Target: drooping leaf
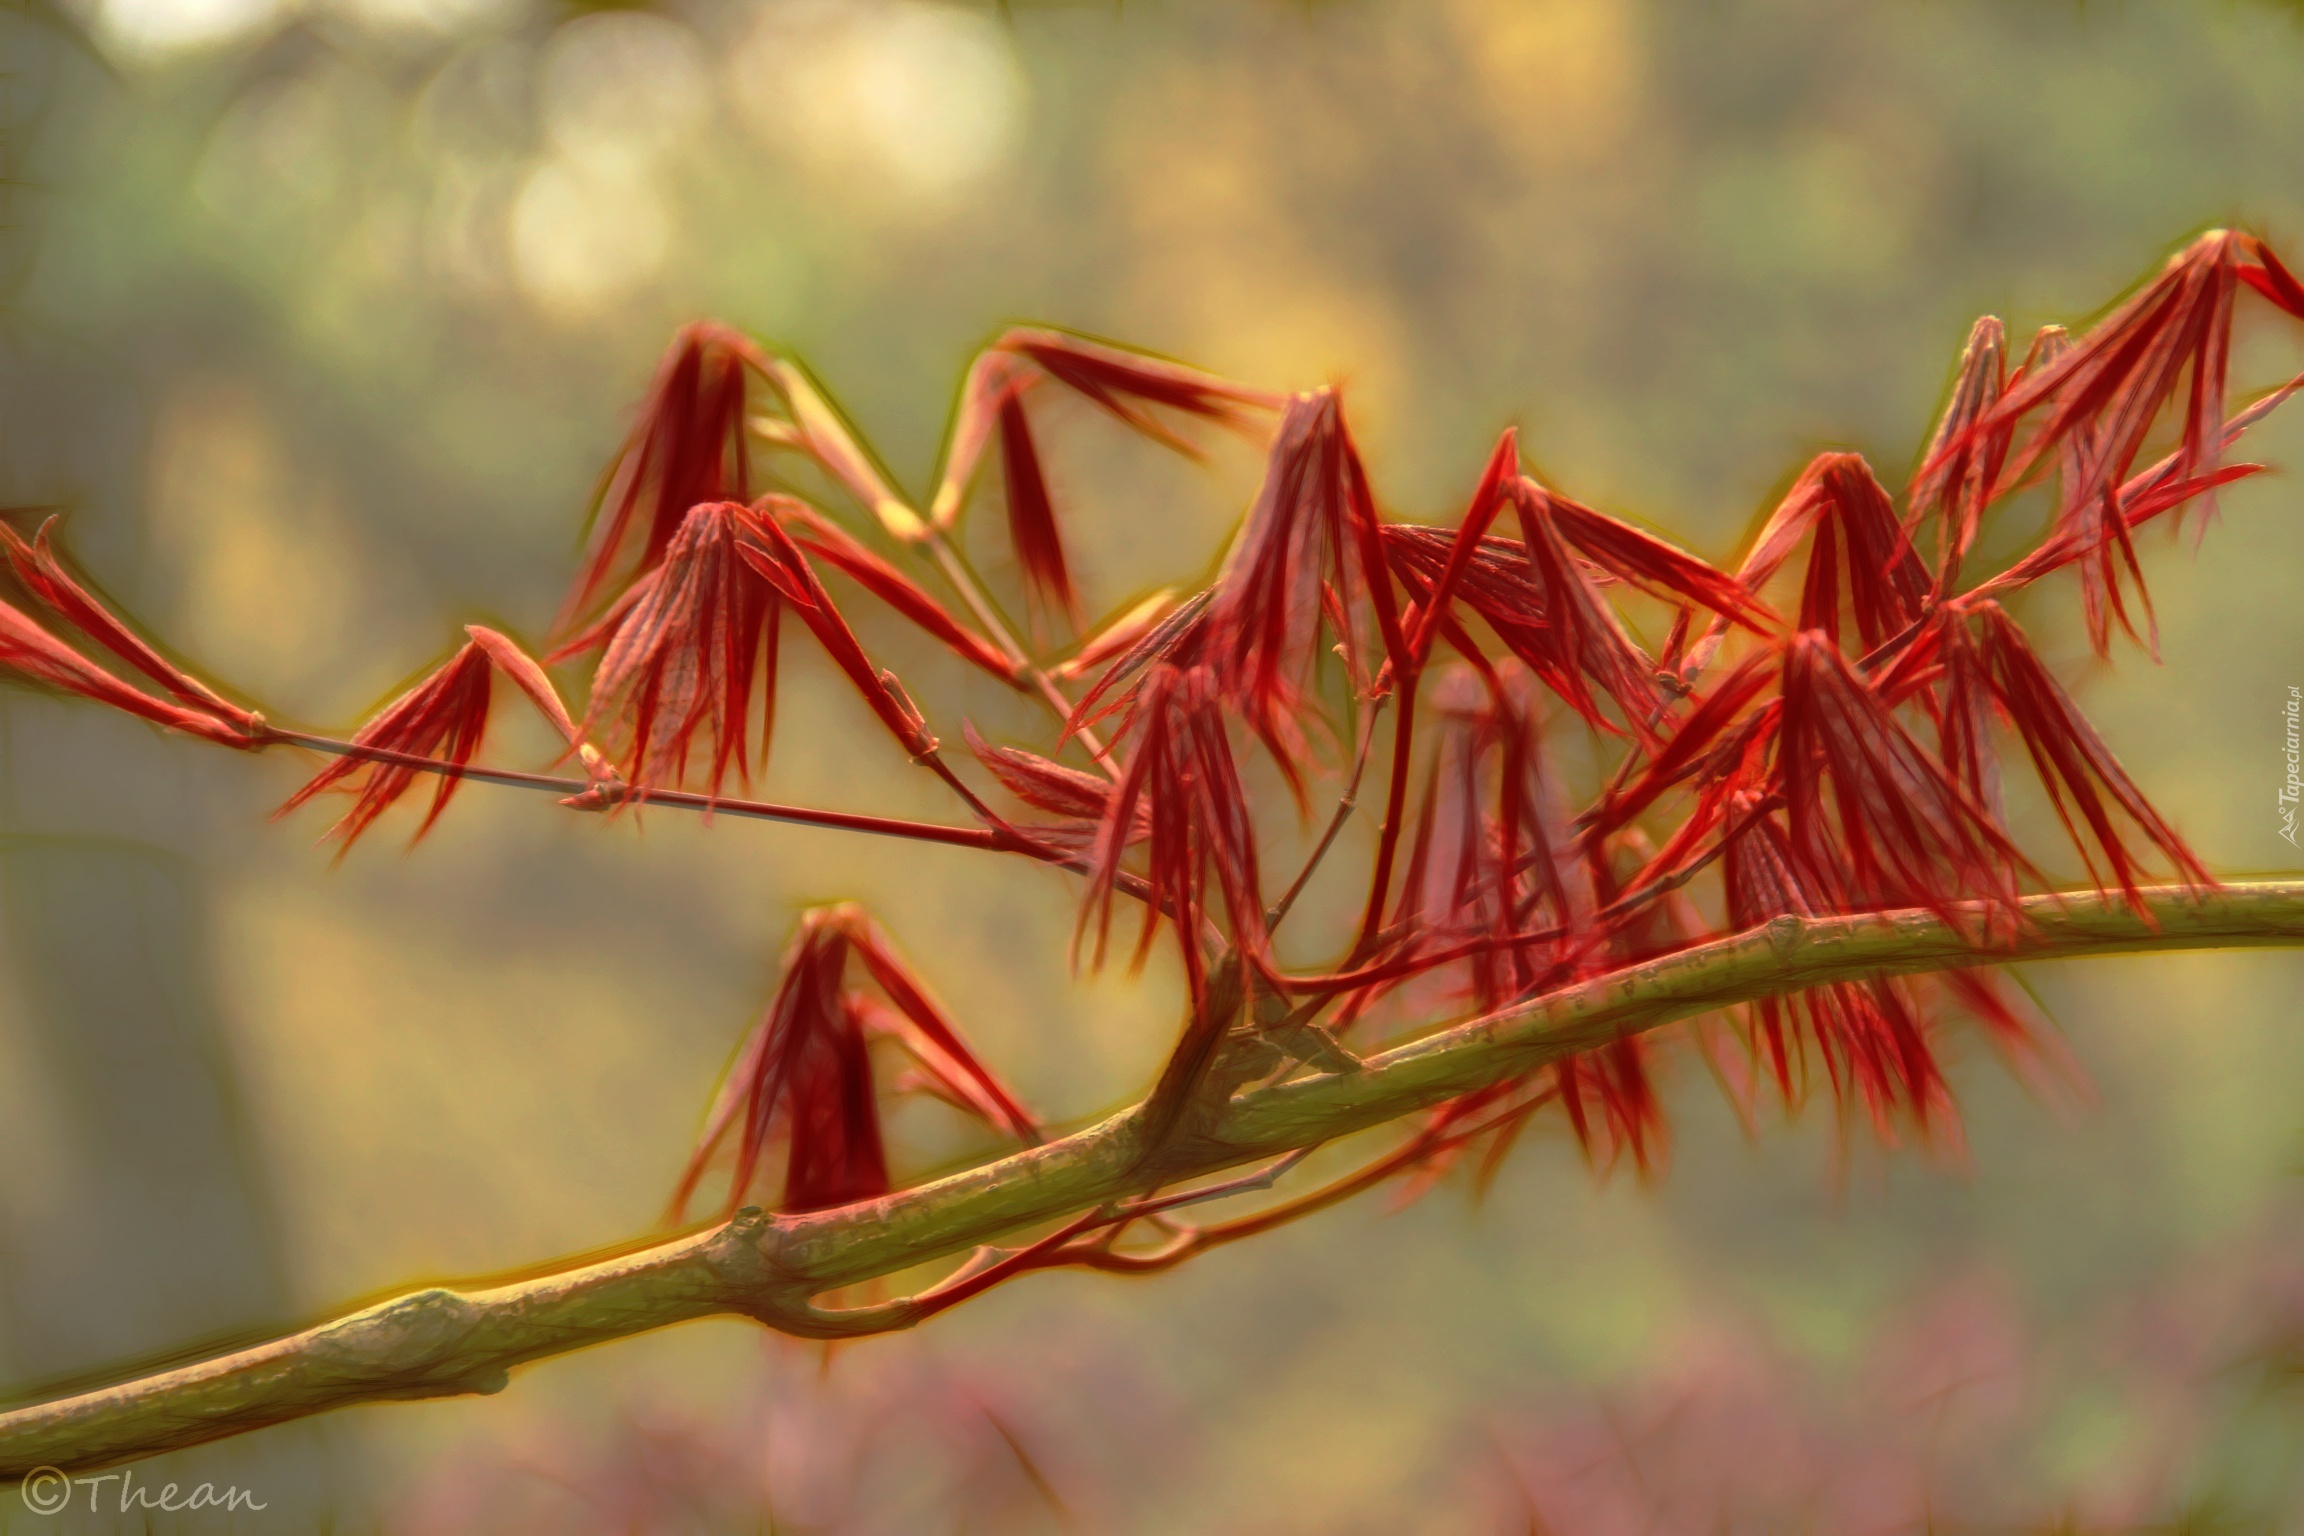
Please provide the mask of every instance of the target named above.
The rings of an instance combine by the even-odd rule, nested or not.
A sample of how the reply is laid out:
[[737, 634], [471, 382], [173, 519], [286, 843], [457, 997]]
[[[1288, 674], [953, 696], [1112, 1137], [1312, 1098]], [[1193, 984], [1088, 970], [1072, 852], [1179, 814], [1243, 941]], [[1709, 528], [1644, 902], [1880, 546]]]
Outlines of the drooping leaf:
[[765, 497], [760, 510], [783, 521], [796, 544], [850, 577], [961, 658], [1013, 687], [1022, 687], [1017, 665], [974, 629], [968, 627], [924, 589], [820, 512], [793, 497]]
[[999, 406], [999, 423], [1010, 537], [1028, 591], [1042, 597], [1078, 626], [1078, 605], [1051, 496], [1021, 396], [1012, 391]]
[[[353, 745], [467, 766], [476, 754], [487, 724], [493, 667], [486, 649], [470, 640], [447, 661], [385, 707], [352, 737]], [[334, 759], [284, 803], [277, 814], [285, 815], [325, 790], [341, 785], [354, 791], [354, 805], [325, 834], [340, 841], [339, 856], [427, 771], [411, 765], [345, 754]], [[463, 782], [459, 773], [438, 774], [432, 802], [415, 835], [419, 840], [438, 818]]]
[[754, 694], [760, 693], [764, 744], [773, 723], [778, 595], [742, 558], [759, 522], [747, 508], [731, 502], [709, 502], [689, 509], [651, 580], [611, 633], [596, 671], [582, 729], [622, 741], [625, 776], [636, 785], [676, 785], [686, 777], [693, 743], [702, 736], [711, 744], [706, 782], [717, 795], [731, 767], [748, 780], [751, 769], [748, 741]]
[[563, 608], [563, 623], [582, 615], [620, 574], [626, 582], [647, 573], [664, 557], [690, 508], [702, 503], [744, 499], [749, 495], [746, 437], [747, 370], [760, 367], [758, 348], [739, 334], [715, 323], [683, 327], [662, 360], [632, 430], [601, 485], [585, 564]]
[[1404, 645], [1373, 499], [1335, 392], [1326, 390], [1291, 397], [1274, 441], [1262, 486], [1215, 583], [1200, 655], [1223, 695], [1268, 745], [1292, 782], [1297, 784], [1308, 677], [1324, 630], [1323, 583], [1333, 587], [1347, 622], [1335, 637], [1357, 675], [1373, 676], [1376, 660], [1403, 657]]
[[0, 537], [16, 575], [37, 598], [83, 633], [158, 684], [193, 711], [234, 729], [245, 739], [261, 735], [261, 723], [254, 713], [238, 706], [155, 651], [66, 569], [50, 542], [53, 517], [41, 526], [34, 542], [27, 544], [12, 528], [0, 523]]
[[10, 604], [0, 603], [0, 668], [34, 684], [71, 692], [166, 727], [225, 745], [248, 749], [266, 744], [266, 737], [222, 720], [208, 712], [153, 697], [94, 665]]

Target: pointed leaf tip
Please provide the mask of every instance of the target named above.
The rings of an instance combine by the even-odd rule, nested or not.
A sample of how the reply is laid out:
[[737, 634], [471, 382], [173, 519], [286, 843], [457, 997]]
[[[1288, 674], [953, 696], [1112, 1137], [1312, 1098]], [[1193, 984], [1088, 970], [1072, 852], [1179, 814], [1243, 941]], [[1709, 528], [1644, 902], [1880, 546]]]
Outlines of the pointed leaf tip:
[[[469, 641], [448, 660], [386, 706], [352, 738], [353, 746], [465, 768], [477, 754], [487, 723], [493, 667], [488, 652], [476, 641]], [[339, 857], [426, 772], [438, 773], [433, 800], [411, 841], [424, 837], [461, 785], [461, 773], [427, 769], [408, 763], [352, 753], [335, 758], [284, 803], [275, 814], [286, 815], [326, 789], [342, 786], [354, 792], [354, 804], [323, 836], [339, 840]]]
[[583, 616], [610, 586], [642, 576], [662, 561], [690, 508], [705, 503], [748, 498], [747, 398], [749, 374], [760, 366], [759, 352], [746, 338], [724, 326], [704, 322], [682, 328], [661, 360], [631, 431], [602, 480], [583, 566], [566, 600], [556, 630]]

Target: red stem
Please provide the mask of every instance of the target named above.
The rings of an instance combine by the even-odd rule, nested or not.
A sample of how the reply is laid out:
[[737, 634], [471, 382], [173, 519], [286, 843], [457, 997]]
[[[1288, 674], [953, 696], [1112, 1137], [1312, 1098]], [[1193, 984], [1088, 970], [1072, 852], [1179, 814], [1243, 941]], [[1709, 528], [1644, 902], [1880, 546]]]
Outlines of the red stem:
[[1400, 700], [1395, 719], [1395, 735], [1386, 804], [1369, 896], [1358, 937], [1342, 969], [1349, 970], [1367, 958], [1376, 944], [1405, 814], [1419, 671], [1396, 677], [1395, 692]]
[[[962, 827], [759, 801], [717, 797], [680, 790], [629, 790], [618, 799], [602, 799], [602, 804], [657, 805], [794, 824], [820, 826], [889, 837], [1006, 852], [1019, 852], [1052, 863], [1066, 862], [1065, 854], [988, 827]], [[600, 787], [588, 781], [520, 771], [473, 766], [276, 727], [267, 728], [273, 738], [323, 752], [422, 771], [575, 797]]]

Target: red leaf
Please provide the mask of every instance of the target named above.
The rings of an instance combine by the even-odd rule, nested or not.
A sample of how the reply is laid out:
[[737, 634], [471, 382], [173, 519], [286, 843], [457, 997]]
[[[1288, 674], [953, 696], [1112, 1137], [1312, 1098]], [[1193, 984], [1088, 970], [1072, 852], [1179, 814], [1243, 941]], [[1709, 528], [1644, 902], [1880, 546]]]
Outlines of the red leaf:
[[1157, 660], [1177, 666], [1190, 666], [1199, 654], [1207, 631], [1206, 617], [1214, 597], [1213, 588], [1194, 595], [1160, 619], [1125, 648], [1076, 704], [1065, 725], [1062, 739], [1067, 740], [1079, 730], [1096, 725], [1109, 714], [1130, 704], [1143, 673]]
[[[1793, 1104], [1808, 1040], [1817, 1048], [1837, 1096], [1862, 1102], [1882, 1136], [1889, 1136], [1895, 1115], [1908, 1112], [1923, 1128], [1948, 1122], [1952, 1105], [1923, 1022], [1895, 982], [1885, 979], [1859, 983], [1839, 983], [1782, 997], [1763, 998], [1751, 1006], [1758, 1029], [1754, 1045], [1789, 1107]], [[1810, 917], [1843, 910], [1844, 894], [1796, 854], [1775, 816], [1740, 817], [1722, 858], [1730, 925], [1746, 932], [1783, 915]]]
[[1605, 571], [1653, 591], [1675, 595], [1758, 632], [1781, 622], [1736, 578], [1662, 540], [1606, 514], [1547, 492], [1549, 510], [1564, 537]]
[[[2264, 472], [2259, 464], [2222, 465], [2205, 475], [2179, 476], [2179, 455], [2173, 453], [2126, 482], [2118, 492], [2121, 525], [2128, 530], [2226, 484]], [[1971, 596], [2023, 585], [2067, 564], [2106, 555], [2112, 535], [2108, 519], [2101, 523], [2061, 521], [2032, 553], [2009, 570], [1976, 588]], [[2221, 447], [2227, 452], [2246, 431], [2304, 386], [2304, 375], [2258, 398], [2226, 422]], [[2092, 577], [2094, 600], [2101, 606], [2103, 586], [2117, 579], [2117, 570], [2107, 566], [2105, 576]]]
[[[785, 957], [776, 996], [749, 1033], [723, 1082], [674, 1195], [672, 1211], [677, 1220], [731, 1129], [737, 1130], [736, 1160], [725, 1209], [733, 1210], [751, 1189], [768, 1145], [780, 1135], [789, 1143], [781, 1210], [823, 1209], [877, 1197], [891, 1188], [882, 1145], [879, 1113], [866, 1046], [867, 1034], [883, 1034], [901, 1043], [940, 1089], [989, 1123], [1029, 1144], [1040, 1140], [1036, 1120], [978, 1059], [862, 909], [846, 904], [807, 912]], [[892, 1008], [845, 988], [850, 956], [859, 959]]]
[[673, 1216], [679, 1219], [714, 1154], [733, 1128], [737, 1131], [736, 1161], [725, 1210], [733, 1211], [749, 1193], [769, 1142], [780, 1133], [789, 1140], [782, 1210], [825, 1209], [885, 1194], [890, 1187], [861, 1020], [844, 998], [843, 986], [852, 940], [851, 926], [839, 908], [805, 913], [784, 961], [776, 995], [749, 1033], [720, 1089], [673, 1197]]
[[1177, 601], [1173, 588], [1163, 588], [1128, 609], [1083, 643], [1072, 657], [1052, 670], [1054, 677], [1068, 680], [1094, 670], [1131, 649], [1174, 611]]
[[[1456, 600], [1489, 625], [1513, 655], [1539, 671], [1550, 668], [1546, 622], [1532, 595], [1534, 582], [1523, 542], [1491, 534], [1480, 540], [1458, 580]], [[1388, 562], [1413, 601], [1416, 615], [1435, 614], [1439, 636], [1478, 670], [1488, 663], [1449, 605], [1434, 605], [1435, 585], [1457, 541], [1440, 528], [1392, 524], [1383, 529]]]
[[972, 752], [1013, 795], [1030, 805], [1053, 814], [1090, 821], [1101, 821], [1108, 807], [1112, 786], [1108, 780], [1070, 768], [1024, 749], [991, 746], [964, 721], [963, 735]]
[[700, 504], [747, 497], [748, 461], [746, 442], [746, 369], [762, 366], [757, 349], [745, 338], [721, 325], [699, 324], [682, 328], [660, 364], [635, 425], [604, 480], [597, 501], [592, 536], [582, 572], [563, 609], [563, 623], [586, 611], [623, 566], [627, 580], [650, 571], [663, 557], [690, 508]]
[[1556, 982], [1594, 908], [1547, 790], [1535, 703], [1527, 676], [1509, 661], [1489, 678], [1461, 666], [1442, 675], [1435, 696], [1438, 739], [1390, 923], [1384, 960], [1346, 978], [1290, 978], [1291, 982], [1334, 987], [1348, 980], [1361, 990], [1347, 1012], [1357, 1012], [1379, 993], [1439, 966], [1464, 963], [1474, 1005], [1485, 1012]]
[[1518, 473], [1517, 431], [1508, 427], [1500, 436], [1448, 548], [1446, 560], [1422, 601], [1422, 612], [1410, 638], [1408, 668], [1412, 671], [1423, 667], [1465, 573], [1494, 520], [1508, 500], [1510, 480]]
[[1629, 1150], [1643, 1175], [1660, 1162], [1669, 1144], [1668, 1132], [1649, 1066], [1649, 1044], [1640, 1036], [1628, 1036], [1553, 1064], [1550, 1070], [1557, 1094], [1587, 1160], [1601, 1170], [1613, 1165], [1622, 1150]]
[[222, 744], [249, 749], [267, 744], [264, 736], [250, 734], [209, 714], [149, 696], [92, 664], [11, 605], [0, 603], [0, 666], [36, 684], [77, 694], [161, 725]]
[[1775, 678], [1770, 656], [1765, 651], [1749, 657], [1712, 689], [1666, 738], [1640, 777], [1605, 801], [1591, 817], [1594, 836], [1604, 835], [1634, 818], [1666, 790], [1693, 772], [1713, 746]]
[[1600, 713], [1586, 678], [1616, 703], [1632, 735], [1646, 746], [1654, 746], [1650, 722], [1660, 706], [1653, 663], [1632, 643], [1613, 611], [1569, 553], [1563, 542], [1550, 493], [1523, 476], [1513, 488], [1522, 528], [1530, 583], [1526, 598], [1527, 636], [1534, 644], [1513, 647], [1553, 691], [1593, 725], [1615, 733], [1617, 728]]
[[1784, 649], [1781, 723], [1778, 730], [1777, 776], [1785, 798], [1790, 854], [1818, 885], [1830, 876], [1851, 911], [1924, 904], [1952, 921], [1951, 903], [1978, 897], [2012, 905], [2021, 856], [1985, 813], [1910, 736], [1824, 634], [1809, 629], [1789, 639]]
[[1012, 391], [1000, 402], [999, 417], [1009, 529], [1012, 543], [1029, 592], [1041, 595], [1065, 613], [1076, 628], [1079, 622], [1078, 608], [1050, 494], [1020, 395]]
[[990, 642], [964, 624], [919, 585], [808, 504], [789, 497], [764, 497], [760, 509], [801, 530], [792, 535], [796, 544], [823, 559], [859, 583], [960, 657], [1012, 686], [1022, 687], [1017, 666]]
[[1149, 889], [1135, 959], [1142, 962], [1164, 916], [1175, 926], [1196, 1014], [1208, 997], [1202, 930], [1207, 886], [1215, 883], [1230, 921], [1232, 942], [1243, 957], [1260, 962], [1268, 951], [1253, 824], [1230, 750], [1216, 682], [1204, 667], [1186, 671], [1156, 662], [1136, 693], [1124, 734], [1133, 742], [1127, 769], [1109, 797], [1100, 829], [1079, 921], [1079, 932], [1095, 931], [1094, 963], [1101, 964], [1111, 920], [1113, 897], [1125, 852], [1138, 838], [1139, 817], [1149, 821], [1146, 879]]
[[1273, 408], [1282, 402], [1273, 393], [1242, 386], [1178, 364], [1066, 333], [1040, 329], [1011, 330], [995, 345], [999, 350], [1022, 356], [1132, 428], [1189, 454], [1194, 450], [1146, 408], [1156, 406], [1230, 425], [1242, 424], [1247, 407]]
[[1031, 1146], [1040, 1140], [1037, 1122], [999, 1078], [974, 1055], [954, 1026], [896, 954], [885, 933], [858, 909], [848, 908], [851, 938], [859, 958], [896, 1011], [892, 1033], [931, 1075], [988, 1124]]
[[[439, 760], [461, 767], [470, 763], [481, 743], [488, 716], [492, 668], [487, 651], [469, 641], [441, 666], [389, 704], [352, 738], [354, 745]], [[332, 761], [284, 803], [276, 815], [291, 812], [322, 791], [341, 784], [354, 789], [355, 805], [324, 834], [341, 840], [339, 856], [391, 805], [407, 792], [424, 770], [403, 764], [344, 756]], [[461, 774], [440, 774], [432, 803], [416, 833], [418, 840], [430, 829], [462, 783]]]
[[259, 716], [229, 701], [163, 657], [132, 631], [63, 567], [49, 539], [53, 517], [40, 527], [34, 544], [27, 544], [12, 528], [0, 523], [0, 536], [16, 574], [39, 599], [83, 633], [157, 683], [192, 710], [232, 729], [233, 737], [218, 735], [211, 738], [242, 746], [259, 745], [263, 727]]
[[677, 784], [685, 777], [693, 739], [708, 730], [712, 745], [709, 790], [717, 795], [731, 764], [748, 780], [751, 768], [746, 747], [756, 674], [762, 678], [763, 752], [773, 722], [778, 600], [743, 559], [748, 539], [761, 524], [747, 509], [732, 502], [713, 502], [690, 508], [660, 565], [615, 628], [595, 673], [583, 729], [614, 728], [625, 740], [625, 774], [636, 785]]
[[792, 1056], [786, 1105], [789, 1145], [781, 1209], [792, 1213], [835, 1208], [882, 1196], [891, 1188], [861, 1015], [852, 998], [841, 999], [842, 1028], [813, 1036]]
[[1950, 401], [1936, 429], [1907, 497], [1914, 518], [1931, 511], [1939, 520], [1940, 555], [1935, 590], [1940, 593], [1953, 589], [1961, 563], [1977, 537], [1984, 508], [2000, 476], [2011, 441], [2012, 426], [2005, 424], [1985, 433], [1973, 429], [1990, 414], [2006, 387], [2006, 337], [2000, 320], [1986, 315], [1975, 322], [1963, 350]]
[[2036, 410], [2048, 415], [2017, 451], [1996, 494], [2021, 481], [2052, 452], [2062, 465], [2058, 529], [2076, 531], [2093, 554], [2083, 574], [2092, 642], [2104, 653], [2112, 617], [2128, 628], [2114, 558], [2136, 574], [2116, 496], [2147, 436], [2185, 378], [2189, 378], [2173, 475], [2182, 480], [2214, 471], [2224, 437], [2223, 413], [2233, 297], [2241, 277], [2240, 255], [2256, 243], [2226, 231], [2211, 231], [2171, 260], [2162, 273], [2069, 348], [2042, 358], [1993, 408], [1931, 456], [1923, 478], [1991, 434], [2009, 430]]
[[[2118, 833], [2110, 811], [2117, 808], [2169, 859], [2179, 877], [2191, 885], [2214, 887], [2214, 878], [2129, 779], [2111, 752], [2032, 650], [2021, 631], [1997, 604], [1988, 600], [1967, 605], [1984, 676], [2002, 713], [2020, 735], [2060, 817], [2100, 888], [2106, 884], [2087, 848], [2091, 838], [2101, 851], [2113, 877], [2140, 915], [2146, 911], [2137, 887], [2138, 865]], [[2086, 837], [2074, 820], [2075, 812], [2088, 828]]]
[[1294, 784], [1301, 751], [1298, 724], [1308, 674], [1319, 651], [1323, 624], [1322, 585], [1332, 583], [1351, 622], [1336, 637], [1357, 674], [1372, 675], [1370, 626], [1385, 659], [1402, 659], [1404, 648], [1373, 498], [1333, 390], [1291, 396], [1271, 450], [1264, 482], [1216, 581], [1201, 658], [1212, 670], [1223, 695], [1268, 745]]
[[1907, 628], [1918, 615], [1931, 587], [1926, 569], [1897, 518], [1891, 500], [1860, 455], [1828, 452], [1814, 459], [1765, 524], [1737, 575], [1756, 592], [1790, 555], [1804, 534], [1816, 531], [1803, 593], [1801, 627], [1822, 629], [1837, 644], [1841, 636], [1841, 582], [1866, 653]]
[[775, 518], [750, 519], [737, 549], [743, 561], [767, 581], [788, 601], [827, 652], [906, 751], [917, 759], [936, 751], [938, 742], [892, 673], [874, 668], [804, 554]]
[[506, 636], [485, 626], [468, 625], [466, 632], [471, 641], [479, 646], [497, 670], [513, 681], [573, 749], [581, 743], [582, 735], [552, 683], [539, 665]]
[[2292, 316], [2304, 320], [2304, 285], [2290, 272], [2266, 243], [2249, 237], [2245, 243], [2260, 265], [2241, 266], [2239, 276], [2259, 293]]

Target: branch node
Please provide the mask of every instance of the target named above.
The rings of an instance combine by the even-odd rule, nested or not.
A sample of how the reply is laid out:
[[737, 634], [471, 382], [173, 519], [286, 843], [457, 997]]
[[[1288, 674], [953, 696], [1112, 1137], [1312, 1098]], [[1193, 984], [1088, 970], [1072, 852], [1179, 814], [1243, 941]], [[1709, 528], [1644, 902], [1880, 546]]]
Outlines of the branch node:
[[1806, 935], [1806, 924], [1799, 915], [1787, 913], [1772, 918], [1765, 926], [1766, 937], [1772, 951], [1780, 959], [1788, 959], [1801, 947]]

